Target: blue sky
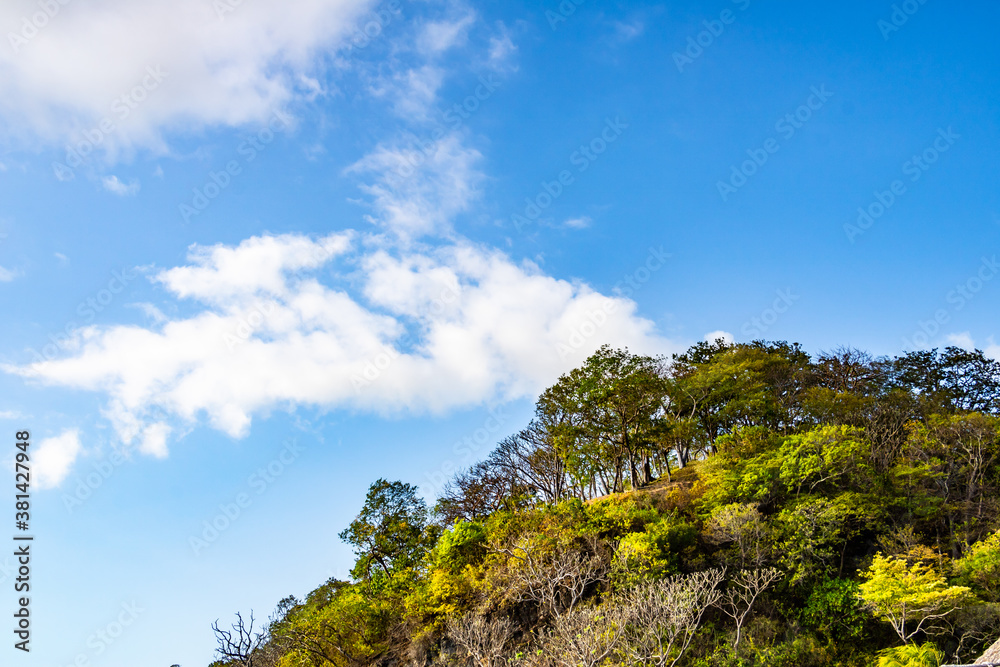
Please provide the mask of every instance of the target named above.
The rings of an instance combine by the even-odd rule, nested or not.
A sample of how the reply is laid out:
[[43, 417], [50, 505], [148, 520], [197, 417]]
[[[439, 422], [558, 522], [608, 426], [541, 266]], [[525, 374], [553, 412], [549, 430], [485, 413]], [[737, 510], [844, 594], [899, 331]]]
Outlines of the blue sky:
[[[33, 651], [28, 658], [4, 646], [3, 664], [127, 666], [142, 658], [187, 667], [212, 660], [211, 621], [252, 609], [263, 618], [284, 595], [302, 595], [331, 576], [346, 577], [352, 555], [337, 538], [378, 476], [419, 484], [430, 500], [449, 473], [487, 453], [495, 441], [526, 424], [536, 393], [605, 342], [665, 355], [710, 336], [798, 341], [813, 353], [849, 344], [881, 354], [956, 343], [998, 355], [996, 255], [1000, 239], [997, 8], [993, 3], [860, 3], [776, 5], [755, 0], [654, 3], [311, 0], [299, 3], [190, 0], [48, 4], [17, 0], [0, 8], [0, 260], [1, 423], [10, 435], [27, 428], [35, 440]], [[13, 613], [9, 560], [0, 561], [0, 611]]]

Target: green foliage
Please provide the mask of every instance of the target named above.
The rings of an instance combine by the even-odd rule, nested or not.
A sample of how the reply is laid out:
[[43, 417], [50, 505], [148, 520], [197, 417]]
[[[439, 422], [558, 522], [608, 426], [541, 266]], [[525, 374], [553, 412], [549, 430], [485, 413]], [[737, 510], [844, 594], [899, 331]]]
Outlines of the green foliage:
[[884, 650], [879, 654], [877, 667], [939, 667], [945, 658], [944, 653], [938, 650], [934, 644], [927, 643], [922, 645], [908, 645]]
[[647, 497], [629, 494], [611, 496], [596, 501], [589, 506], [585, 523], [585, 530], [601, 537], [615, 537], [642, 530], [646, 524], [656, 521], [660, 518], [660, 512], [654, 508]]
[[959, 583], [969, 586], [984, 599], [990, 602], [1000, 602], [1000, 530], [983, 541], [971, 546], [963, 557], [954, 563], [954, 571]]
[[754, 503], [770, 505], [782, 495], [780, 480], [782, 462], [778, 454], [781, 438], [771, 431], [762, 427], [740, 428], [719, 438], [716, 444], [719, 454], [707, 460], [702, 471], [702, 479], [707, 490], [705, 498], [709, 506], [733, 503]]
[[844, 488], [866, 469], [865, 458], [870, 449], [865, 441], [863, 430], [848, 426], [821, 426], [802, 434], [789, 436], [778, 451], [781, 462], [780, 479], [790, 493], [800, 494], [804, 491], [810, 493], [826, 488]]
[[486, 553], [486, 543], [487, 537], [485, 529], [480, 523], [460, 521], [451, 528], [443, 533], [431, 553], [431, 561], [435, 568], [444, 570], [452, 573], [460, 571], [468, 565], [475, 565], [482, 561]]
[[843, 574], [843, 566], [851, 541], [863, 527], [875, 527], [883, 509], [877, 504], [877, 500], [858, 493], [846, 492], [831, 498], [819, 496], [803, 496], [780, 511], [774, 519], [775, 532], [779, 537], [781, 561], [792, 575], [791, 582], [796, 584], [806, 581], [818, 581]]
[[650, 579], [656, 579], [679, 572], [682, 553], [694, 546], [698, 532], [695, 526], [675, 516], [667, 515], [657, 521], [647, 524], [644, 531], [627, 534], [619, 541], [613, 566], [613, 578], [618, 587], [629, 587]]
[[426, 533], [428, 512], [425, 503], [417, 495], [417, 487], [399, 482], [389, 482], [380, 478], [370, 487], [362, 510], [349, 527], [340, 533], [340, 538], [354, 547], [358, 560], [351, 574], [355, 579], [366, 580], [372, 577], [376, 567], [380, 575], [387, 576], [394, 571], [418, 565], [431, 539]]
[[801, 618], [804, 625], [817, 631], [832, 643], [855, 641], [862, 636], [869, 615], [862, 606], [858, 582], [842, 579], [829, 579], [818, 584], [812, 589], [801, 613]]
[[372, 663], [388, 653], [392, 645], [392, 630], [398, 617], [397, 607], [381, 595], [374, 595], [359, 586], [339, 586], [322, 604], [303, 604], [290, 611], [283, 626], [277, 634], [277, 639], [288, 641], [293, 648], [285, 654], [279, 663], [279, 667], [302, 667], [315, 665], [319, 657], [322, 664], [331, 664], [337, 667]]

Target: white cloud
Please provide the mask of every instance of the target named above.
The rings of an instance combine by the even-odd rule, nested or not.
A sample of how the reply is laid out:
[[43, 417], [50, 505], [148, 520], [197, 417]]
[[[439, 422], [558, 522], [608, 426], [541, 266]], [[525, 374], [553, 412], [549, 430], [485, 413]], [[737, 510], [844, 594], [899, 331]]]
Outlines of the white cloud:
[[427, 234], [448, 234], [451, 230], [451, 222], [455, 215], [464, 212], [479, 194], [479, 186], [483, 177], [476, 167], [482, 156], [479, 152], [463, 145], [458, 135], [452, 134], [436, 142], [424, 141], [411, 137], [408, 144], [379, 145], [373, 152], [347, 169], [347, 173], [371, 174], [375, 176], [375, 184], [361, 186], [362, 190], [372, 196], [375, 214], [370, 220], [390, 229], [402, 238], [411, 238]]
[[645, 30], [645, 24], [640, 20], [636, 20], [629, 22], [614, 22], [615, 34], [617, 40], [621, 42], [628, 42], [642, 35]]
[[17, 276], [19, 274], [15, 271], [0, 266], [0, 282], [8, 282], [13, 281]]
[[425, 55], [434, 55], [442, 53], [454, 47], [464, 44], [467, 38], [468, 30], [476, 19], [475, 14], [470, 13], [458, 19], [429, 22], [424, 25], [417, 39], [418, 50]]
[[137, 181], [133, 181], [127, 184], [123, 182], [115, 175], [102, 178], [102, 184], [105, 189], [119, 196], [126, 196], [135, 195], [140, 190], [140, 185]]
[[583, 229], [589, 227], [593, 220], [585, 215], [580, 217], [568, 219], [564, 223], [565, 226], [573, 229]]
[[[9, 0], [0, 5], [0, 25], [9, 26], [0, 55], [0, 118], [9, 138], [28, 136], [56, 145], [83, 139], [86, 132], [94, 133], [103, 119], [111, 122], [115, 129], [96, 143], [110, 154], [135, 146], [164, 149], [163, 132], [169, 128], [196, 129], [220, 125], [235, 126], [262, 121], [302, 93], [300, 79], [315, 68], [315, 54], [334, 51], [343, 45], [363, 12], [374, 5], [374, 0], [300, 0], [291, 11], [286, 1], [270, 0], [236, 3], [199, 0], [100, 0], [93, 2], [57, 2], [58, 13], [40, 22], [40, 5], [32, 0]], [[46, 23], [37, 30], [30, 23]]]
[[721, 339], [728, 344], [733, 344], [735, 340], [734, 336], [729, 332], [720, 330], [707, 333], [704, 337], [704, 341], [711, 343], [713, 343], [717, 340]]
[[142, 303], [127, 304], [127, 306], [139, 309], [144, 315], [157, 324], [161, 324], [168, 321], [167, 316], [158, 308], [154, 304], [142, 302]]
[[437, 99], [437, 94], [444, 81], [444, 72], [441, 68], [430, 65], [425, 65], [395, 74], [390, 81], [380, 80], [377, 88], [373, 88], [373, 92], [378, 95], [385, 95], [392, 99], [394, 111], [397, 115], [410, 120], [426, 120], [433, 105]]
[[162, 459], [167, 457], [168, 451], [167, 440], [172, 430], [170, 426], [162, 422], [157, 422], [145, 428], [142, 435], [142, 439], [139, 448], [139, 452]]
[[[393, 249], [372, 236], [364, 240], [372, 251], [344, 256], [346, 234], [317, 239], [295, 235], [254, 237], [236, 246], [192, 247], [189, 264], [158, 273], [154, 279], [177, 298], [196, 299], [203, 307], [186, 318], [170, 320], [152, 329], [136, 326], [89, 327], [76, 332], [72, 357], [5, 369], [42, 383], [102, 392], [109, 398], [105, 412], [125, 444], [138, 439], [141, 451], [162, 458], [172, 429], [191, 426], [204, 416], [210, 425], [236, 438], [247, 435], [253, 416], [296, 405], [351, 409], [377, 413], [439, 413], [488, 401], [530, 397], [607, 341], [643, 352], [672, 352], [673, 346], [655, 334], [653, 323], [637, 316], [635, 302], [596, 293], [589, 287], [544, 275], [537, 267], [463, 241], [419, 251]], [[336, 268], [342, 283], [320, 280], [321, 269]]]
[[969, 332], [963, 332], [961, 333], [953, 333], [946, 336], [946, 342], [950, 345], [958, 347], [967, 350], [974, 350], [976, 347], [974, 341]]
[[517, 71], [517, 66], [508, 64], [512, 58], [516, 55], [518, 49], [511, 39], [505, 27], [501, 24], [500, 26], [501, 34], [490, 38], [490, 45], [488, 55], [488, 62], [491, 68], [500, 71], [508, 70], [513, 71]]
[[1000, 360], [1000, 344], [995, 343], [995, 338], [991, 336], [987, 339], [987, 344], [982, 347], [977, 346], [970, 332], [949, 333], [945, 338], [946, 343], [971, 351], [978, 348], [982, 350], [985, 356], [998, 360]]
[[244, 306], [248, 299], [264, 295], [274, 297], [288, 295], [287, 273], [317, 268], [332, 258], [345, 252], [350, 246], [352, 233], [332, 234], [317, 241], [303, 236], [291, 235], [253, 237], [234, 247], [220, 244], [208, 247], [194, 245], [189, 248], [189, 259], [194, 263], [161, 272], [155, 279], [181, 298], [194, 298], [210, 304]]
[[23, 418], [23, 415], [21, 413], [14, 411], [0, 411], [0, 419], [5, 420], [18, 420]]
[[33, 469], [40, 489], [46, 489], [58, 487], [68, 474], [81, 450], [81, 444], [79, 438], [79, 432], [75, 429], [69, 429], [57, 436], [41, 440], [35, 449], [32, 458]]

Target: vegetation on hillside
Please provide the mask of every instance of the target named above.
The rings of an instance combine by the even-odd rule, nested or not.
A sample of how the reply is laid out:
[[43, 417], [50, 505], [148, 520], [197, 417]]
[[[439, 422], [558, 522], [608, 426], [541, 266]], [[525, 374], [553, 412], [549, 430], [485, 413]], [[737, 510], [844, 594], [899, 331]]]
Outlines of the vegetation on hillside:
[[879, 359], [849, 348], [812, 357], [795, 344], [759, 342], [731, 345], [716, 340], [665, 360], [604, 347], [541, 394], [531, 424], [500, 443], [485, 460], [456, 475], [431, 509], [411, 484], [376, 480], [356, 518], [340, 535], [358, 555], [349, 581], [329, 580], [301, 600], [287, 597], [261, 629], [237, 617], [232, 630], [216, 625], [221, 657], [214, 667], [361, 667], [369, 665], [581, 666], [620, 665], [770, 667], [928, 665], [972, 659], [1000, 634], [1000, 363], [957, 347]]

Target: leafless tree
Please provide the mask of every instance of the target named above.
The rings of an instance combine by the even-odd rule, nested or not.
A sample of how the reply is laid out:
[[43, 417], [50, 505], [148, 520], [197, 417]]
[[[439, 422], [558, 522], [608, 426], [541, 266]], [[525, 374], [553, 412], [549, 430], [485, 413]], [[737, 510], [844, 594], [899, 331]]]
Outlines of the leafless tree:
[[870, 459], [877, 470], [887, 471], [895, 464], [906, 442], [908, 431], [908, 425], [916, 416], [916, 406], [912, 396], [897, 392], [877, 401], [863, 421], [866, 436], [871, 445]]
[[611, 604], [606, 604], [599, 607], [589, 607], [579, 608], [555, 618], [546, 646], [547, 652], [553, 657], [556, 664], [566, 667], [596, 667], [615, 654], [621, 643], [625, 629], [625, 621], [618, 606]]
[[589, 585], [606, 579], [607, 561], [598, 550], [602, 546], [595, 541], [591, 546], [590, 553], [578, 549], [562, 548], [550, 555], [542, 553], [540, 549], [523, 540], [511, 549], [499, 550], [512, 558], [516, 563], [511, 572], [514, 585], [521, 600], [533, 600], [548, 616], [557, 617], [573, 609], [582, 599]]
[[867, 352], [853, 348], [840, 347], [830, 352], [821, 352], [814, 366], [814, 371], [821, 386], [843, 393], [850, 393], [860, 395], [869, 395], [880, 390], [886, 379], [886, 372], [880, 362]]
[[513, 625], [508, 619], [496, 616], [489, 618], [471, 611], [460, 618], [450, 620], [448, 626], [448, 634], [456, 643], [464, 649], [477, 667], [494, 667], [503, 663], [503, 656], [513, 634]]
[[627, 619], [628, 629], [625, 653], [633, 663], [661, 667], [673, 667], [685, 653], [700, 626], [705, 612], [720, 600], [719, 586], [724, 578], [724, 570], [712, 569], [689, 575], [679, 575], [641, 585], [623, 593], [619, 599], [623, 618]]
[[474, 464], [467, 470], [459, 472], [445, 484], [435, 510], [445, 525], [452, 526], [460, 520], [478, 521], [503, 508], [508, 499], [518, 491], [505, 471], [499, 470], [488, 460]]
[[991, 644], [1000, 632], [1000, 605], [994, 604], [979, 604], [968, 606], [958, 612], [954, 621], [954, 626], [962, 631], [953, 633], [959, 638], [957, 646], [951, 658], [957, 663], [970, 660]]
[[498, 469], [503, 470], [523, 488], [529, 488], [536, 493], [546, 502], [554, 502], [564, 497], [567, 493], [568, 480], [565, 463], [556, 448], [553, 434], [538, 421], [534, 419], [528, 427], [500, 442], [490, 457], [491, 464]]
[[212, 625], [218, 644], [216, 652], [220, 658], [228, 662], [232, 662], [243, 667], [261, 667], [261, 650], [267, 641], [267, 632], [263, 629], [254, 632], [254, 618], [252, 610], [248, 622], [245, 622], [240, 613], [236, 613], [237, 621], [232, 626], [231, 630], [220, 629], [218, 619]]
[[742, 570], [728, 582], [727, 588], [722, 595], [718, 606], [724, 614], [732, 618], [736, 626], [736, 635], [733, 648], [737, 650], [741, 640], [742, 630], [752, 610], [753, 606], [760, 594], [772, 584], [778, 581], [782, 575], [780, 571], [774, 568], [751, 570]]

